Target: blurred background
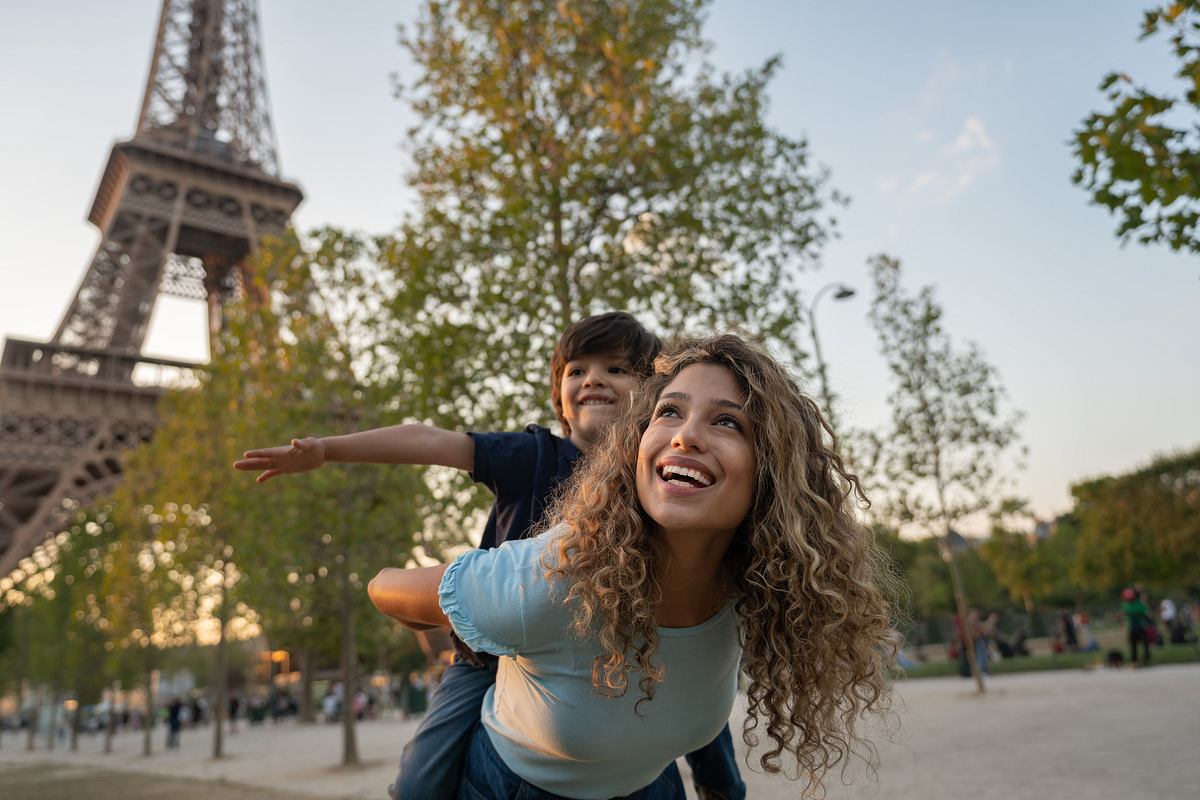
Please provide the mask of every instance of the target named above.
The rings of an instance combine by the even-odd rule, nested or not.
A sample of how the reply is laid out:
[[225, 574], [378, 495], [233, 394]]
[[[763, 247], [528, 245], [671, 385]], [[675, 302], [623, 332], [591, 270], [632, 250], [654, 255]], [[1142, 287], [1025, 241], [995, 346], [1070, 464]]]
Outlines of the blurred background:
[[863, 511], [908, 587], [896, 604], [904, 683], [926, 678], [976, 697], [1013, 672], [1085, 675], [1129, 658], [1122, 592], [1131, 589], [1153, 617], [1154, 662], [1195, 666], [1200, 605], [1200, 372], [1197, 368], [1197, 38], [1200, 4], [859, 5], [711, 0], [358, 2], [346, 7], [309, 0], [131, 0], [117, 5], [58, 1], [0, 7], [0, 220], [0, 682], [0, 753], [158, 752], [157, 725], [203, 729], [190, 745], [199, 760], [238, 754], [234, 731], [295, 722], [306, 762], [388, 770], [437, 681], [449, 639], [406, 633], [371, 609], [364, 584], [381, 566], [436, 563], [476, 544], [491, 496], [449, 470], [342, 465], [260, 486], [228, 466], [245, 449], [413, 420], [464, 430], [518, 430], [530, 421], [554, 426], [545, 368], [564, 325], [591, 312], [626, 309], [664, 335], [741, 326], [794, 367], [823, 409], [872, 502]]

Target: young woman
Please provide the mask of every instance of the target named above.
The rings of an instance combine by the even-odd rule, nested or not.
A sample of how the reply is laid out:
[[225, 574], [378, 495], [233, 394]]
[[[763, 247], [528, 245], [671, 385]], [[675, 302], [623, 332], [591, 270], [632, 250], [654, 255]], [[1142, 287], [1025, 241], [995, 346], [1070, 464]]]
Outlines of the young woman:
[[371, 598], [380, 610], [413, 627], [450, 624], [471, 648], [502, 655], [496, 684], [486, 696], [459, 797], [470, 798], [539, 798], [684, 797], [673, 760], [713, 739], [728, 719], [735, 697], [739, 667], [749, 678], [744, 739], [750, 747], [761, 744], [760, 725], [768, 740], [759, 762], [768, 773], [781, 771], [784, 755], [810, 783], [854, 753], [874, 762], [874, 749], [857, 733], [860, 716], [888, 709], [889, 610], [880, 587], [890, 579], [870, 536], [855, 520], [853, 504], [863, 493], [843, 464], [817, 407], [779, 363], [738, 337], [727, 335], [681, 342], [656, 362], [656, 373], [575, 477], [550, 518], [558, 522], [539, 537], [465, 555], [447, 567], [383, 571], [370, 583]]

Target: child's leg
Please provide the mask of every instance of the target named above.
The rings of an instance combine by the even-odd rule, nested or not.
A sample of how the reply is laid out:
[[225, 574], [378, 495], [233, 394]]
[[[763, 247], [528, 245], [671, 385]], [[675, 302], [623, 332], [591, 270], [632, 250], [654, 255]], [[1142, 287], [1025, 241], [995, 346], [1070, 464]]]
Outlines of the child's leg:
[[691, 768], [698, 795], [702, 798], [719, 798], [723, 800], [743, 800], [746, 796], [746, 787], [740, 776], [733, 747], [733, 741], [729, 727], [727, 723], [718, 736], [709, 745], [686, 755], [686, 760]]
[[453, 800], [457, 795], [472, 735], [479, 722], [482, 703], [488, 688], [496, 681], [496, 666], [477, 668], [461, 660], [448, 667], [413, 738], [405, 747], [401, 758], [399, 776], [387, 789], [392, 800]]

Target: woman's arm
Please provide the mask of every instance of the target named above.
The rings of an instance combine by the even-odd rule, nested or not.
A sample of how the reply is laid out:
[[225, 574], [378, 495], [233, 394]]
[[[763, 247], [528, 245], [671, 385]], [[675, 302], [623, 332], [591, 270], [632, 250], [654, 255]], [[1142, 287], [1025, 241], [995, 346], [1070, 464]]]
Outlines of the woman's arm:
[[413, 568], [384, 568], [368, 585], [369, 597], [378, 610], [414, 630], [426, 630], [431, 628], [448, 626], [449, 622], [438, 603], [438, 586], [448, 565], [440, 565], [435, 567]]

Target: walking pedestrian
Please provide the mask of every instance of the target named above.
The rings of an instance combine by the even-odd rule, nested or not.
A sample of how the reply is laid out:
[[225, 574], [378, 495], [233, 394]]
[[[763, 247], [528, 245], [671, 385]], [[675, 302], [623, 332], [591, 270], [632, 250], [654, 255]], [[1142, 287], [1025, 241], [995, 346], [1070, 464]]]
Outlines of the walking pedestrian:
[[1123, 600], [1121, 611], [1126, 621], [1130, 651], [1130, 664], [1136, 666], [1138, 662], [1138, 647], [1140, 644], [1144, 655], [1142, 666], [1148, 666], [1150, 662], [1150, 646], [1149, 630], [1152, 624], [1147, 607], [1137, 592], [1134, 588], [1126, 588], [1122, 594]]

